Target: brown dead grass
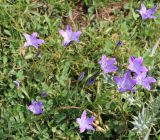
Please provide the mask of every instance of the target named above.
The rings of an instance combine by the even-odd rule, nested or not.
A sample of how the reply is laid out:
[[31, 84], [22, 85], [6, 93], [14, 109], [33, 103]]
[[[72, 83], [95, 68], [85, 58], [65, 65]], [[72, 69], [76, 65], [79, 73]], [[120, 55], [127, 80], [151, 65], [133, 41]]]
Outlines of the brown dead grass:
[[86, 17], [87, 12], [84, 8], [81, 2], [79, 0], [76, 4], [76, 5], [71, 11], [71, 15], [70, 13], [69, 17], [65, 17], [63, 18], [63, 22], [64, 24], [75, 25], [73, 26], [78, 25], [82, 27], [86, 26], [88, 23], [88, 21]]
[[96, 9], [92, 20], [93, 21], [89, 21], [86, 16], [87, 12], [87, 8], [86, 10], [83, 5], [81, 4], [83, 3], [78, 2], [74, 8], [72, 9], [71, 14], [69, 18], [69, 19], [68, 21], [68, 16], [65, 21], [65, 22], [69, 24], [78, 24], [82, 27], [83, 27], [90, 24], [92, 22], [94, 22], [95, 19], [101, 20], [114, 21], [119, 17], [117, 17], [114, 15], [113, 10], [115, 10], [124, 11], [123, 6], [124, 8], [124, 4], [128, 2], [128, 0], [121, 0], [121, 2], [112, 3], [107, 5], [102, 6], [104, 7], [98, 7], [100, 8]]
[[98, 14], [97, 12], [98, 19], [103, 20], [108, 20], [115, 21], [117, 17], [114, 15], [113, 10], [115, 10], [124, 11], [123, 6], [124, 8], [124, 4], [125, 4], [129, 1], [127, 0], [121, 0], [121, 2], [117, 2], [117, 3], [110, 4], [99, 9], [98, 10]]

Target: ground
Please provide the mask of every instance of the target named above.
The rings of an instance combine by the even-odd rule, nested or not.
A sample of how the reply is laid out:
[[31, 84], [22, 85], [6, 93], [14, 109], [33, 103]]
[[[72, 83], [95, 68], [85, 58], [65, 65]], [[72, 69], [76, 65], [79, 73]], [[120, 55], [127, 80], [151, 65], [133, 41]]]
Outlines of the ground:
[[[0, 108], [1, 112], [0, 123], [0, 139], [9, 140], [46, 140], [50, 139], [59, 140], [113, 140], [117, 139], [126, 140], [146, 139], [156, 140], [160, 140], [160, 131], [159, 116], [160, 98], [159, 94], [160, 88], [160, 75], [159, 77], [160, 59], [159, 55], [160, 49], [159, 45], [160, 31], [160, 6], [159, 1], [153, 0], [143, 1], [148, 10], [158, 3], [158, 6], [155, 13], [156, 19], [148, 19], [143, 21], [140, 14], [135, 10], [140, 9], [142, 1], [112, 0], [80, 0], [76, 1], [52, 0], [1, 0], [0, 3]], [[156, 78], [156, 82], [151, 84], [151, 90], [147, 90], [141, 86], [135, 86], [136, 92], [132, 93], [128, 91], [124, 93], [120, 93], [114, 80], [114, 76], [122, 76], [128, 68], [128, 58], [131, 56], [143, 58], [143, 65], [147, 67], [148, 71], [148, 76]], [[78, 44], [72, 41], [67, 47], [63, 47], [63, 37], [59, 34], [59, 30], [65, 30], [66, 25], [70, 25], [73, 31], [81, 31]], [[87, 131], [80, 133], [78, 124], [75, 118], [80, 118], [83, 110], [87, 110], [87, 117], [95, 116], [92, 125], [96, 131]], [[117, 71], [105, 75], [98, 62], [103, 54], [110, 58], [116, 58], [116, 63]], [[25, 37], [24, 33], [31, 34], [34, 32], [38, 32], [38, 38], [43, 39], [46, 43], [39, 45], [38, 50], [31, 46], [24, 48]], [[36, 115], [27, 108], [31, 105], [32, 99], [42, 102], [43, 114]], [[121, 46], [116, 46], [119, 41], [123, 42]], [[85, 76], [80, 78], [79, 75], [83, 73]], [[19, 86], [13, 82], [19, 81]], [[131, 77], [134, 77], [134, 73], [132, 73]]]

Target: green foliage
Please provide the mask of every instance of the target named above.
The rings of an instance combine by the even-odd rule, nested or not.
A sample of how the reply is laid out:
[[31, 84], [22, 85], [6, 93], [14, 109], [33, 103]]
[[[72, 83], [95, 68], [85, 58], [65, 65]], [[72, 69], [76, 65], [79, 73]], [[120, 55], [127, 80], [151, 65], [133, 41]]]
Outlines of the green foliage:
[[[119, 9], [112, 13], [117, 19], [113, 21], [100, 19], [94, 15], [101, 8], [112, 3], [116, 3], [120, 0], [83, 0], [80, 4], [75, 1], [49, 0], [1, 0], [0, 3], [0, 112], [0, 139], [17, 140], [46, 140], [50, 139], [59, 140], [97, 140], [118, 139], [127, 140], [144, 139], [160, 140], [160, 100], [159, 95], [160, 81], [160, 69], [159, 45], [155, 50], [154, 47], [160, 36], [160, 10], [158, 9], [156, 13], [158, 18], [154, 20], [141, 21], [139, 14], [134, 10], [139, 8], [140, 2], [132, 0], [121, 6], [123, 10]], [[156, 78], [158, 82], [152, 86], [151, 92], [138, 87], [136, 94], [132, 94], [128, 93], [122, 94], [118, 92], [113, 80], [113, 75], [104, 75], [101, 73], [96, 78], [94, 83], [90, 86], [86, 86], [87, 79], [99, 70], [98, 61], [103, 53], [110, 57], [115, 57], [119, 67], [118, 74], [127, 69], [129, 55], [142, 56], [145, 64], [149, 70], [149, 74]], [[95, 133], [90, 131], [80, 134], [76, 120], [81, 114], [84, 109], [89, 109], [87, 111], [96, 115], [95, 123], [96, 127]], [[59, 29], [64, 29], [66, 24], [70, 24], [74, 30], [79, 29], [82, 33], [78, 44], [71, 43], [69, 46], [63, 48], [62, 39], [58, 32]], [[35, 31], [39, 33], [39, 38], [45, 39], [45, 44], [40, 46], [38, 51], [31, 47], [24, 49], [22, 48], [24, 41], [23, 33], [31, 33]], [[87, 19], [86, 23], [80, 20], [77, 24], [69, 14], [77, 5], [82, 8], [86, 6], [87, 12], [82, 16]], [[27, 108], [32, 99], [43, 101], [43, 109], [44, 113], [38, 116], [33, 115]], [[78, 76], [82, 71], [86, 72], [83, 81], [77, 81]], [[147, 7], [151, 7], [154, 5], [153, 1], [146, 1]], [[14, 80], [20, 81], [20, 88], [16, 89]], [[116, 44], [120, 39], [123, 43], [122, 47], [117, 47]], [[85, 26], [78, 26], [80, 22]], [[47, 96], [42, 96], [43, 92]], [[154, 51], [154, 55], [150, 54]]]

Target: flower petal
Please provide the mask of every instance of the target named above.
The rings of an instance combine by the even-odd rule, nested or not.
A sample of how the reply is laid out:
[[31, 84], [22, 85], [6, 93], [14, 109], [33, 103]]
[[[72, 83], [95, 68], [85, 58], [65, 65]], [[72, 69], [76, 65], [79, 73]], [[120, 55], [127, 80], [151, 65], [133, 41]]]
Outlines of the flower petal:
[[37, 44], [43, 44], [44, 42], [44, 40], [42, 39], [37, 39], [36, 43], [37, 41]]
[[92, 131], [96, 130], [92, 127], [94, 126], [88, 125], [86, 127], [87, 130], [94, 130]]
[[86, 119], [86, 110], [84, 110], [81, 116], [81, 119], [84, 120]]
[[31, 35], [36, 38], [38, 35], [38, 33], [37, 32], [33, 32]]
[[80, 133], [83, 133], [85, 131], [85, 127], [81, 126], [80, 129]]
[[154, 7], [148, 10], [147, 11], [148, 14], [150, 15], [154, 14], [158, 6], [159, 5], [155, 5]]
[[27, 41], [31, 40], [30, 39], [30, 35], [29, 35], [25, 33], [23, 33], [24, 36]]
[[141, 11], [145, 12], [146, 10], [146, 8], [143, 2], [141, 5]]
[[86, 123], [88, 124], [92, 124], [94, 119], [96, 118], [93, 116], [91, 117], [86, 119]]

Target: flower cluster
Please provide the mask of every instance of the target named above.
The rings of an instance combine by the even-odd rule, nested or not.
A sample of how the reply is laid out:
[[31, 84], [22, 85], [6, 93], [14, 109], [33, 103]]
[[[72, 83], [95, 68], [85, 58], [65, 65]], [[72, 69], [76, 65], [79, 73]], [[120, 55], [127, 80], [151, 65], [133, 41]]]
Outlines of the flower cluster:
[[138, 85], [141, 85], [148, 90], [149, 90], [151, 89], [150, 84], [151, 83], [153, 83], [157, 81], [152, 77], [147, 77], [147, 73], [148, 69], [144, 66], [142, 64], [143, 60], [140, 56], [139, 58], [130, 57], [129, 59], [129, 63], [130, 63], [128, 67], [128, 69], [130, 69], [133, 73], [134, 71], [134, 77], [136, 81], [137, 86]]
[[[149, 90], [151, 89], [150, 84], [156, 82], [156, 80], [152, 77], [148, 77], [147, 75], [148, 69], [142, 64], [144, 60], [140, 57], [136, 58], [132, 56], [129, 57], [129, 62], [128, 69], [124, 72], [123, 76], [114, 76], [114, 80], [118, 87], [118, 91], [120, 92], [124, 92], [128, 91], [135, 92], [135, 85], [140, 85]], [[104, 74], [113, 73], [114, 73], [119, 69], [115, 66], [116, 62], [116, 58], [107, 58], [105, 54], [104, 53], [101, 57], [100, 61], [97, 63], [101, 66], [100, 67]], [[69, 45], [72, 42], [78, 43], [79, 41], [78, 39], [82, 32], [78, 31], [73, 32], [70, 27], [68, 24], [66, 27], [66, 31], [62, 30], [59, 30], [59, 34], [64, 38], [63, 44], [65, 47]], [[95, 130], [92, 125], [95, 118], [96, 117], [92, 116], [88, 119], [86, 115], [88, 113], [84, 110], [81, 116], [81, 118], [77, 118], [76, 121], [79, 125], [80, 130], [80, 134], [86, 130]], [[38, 49], [40, 45], [45, 43], [43, 39], [37, 39], [38, 33], [34, 32], [30, 35], [25, 33], [23, 34], [26, 40], [25, 44], [24, 42], [24, 47], [32, 46], [36, 49]], [[148, 11], [143, 3], [141, 5], [141, 9], [137, 10], [140, 14], [143, 20], [150, 18], [156, 18], [156, 17], [152, 15], [154, 14], [157, 8], [157, 5], [150, 9]], [[28, 110], [32, 112], [33, 114], [38, 115], [42, 113], [43, 113], [42, 105], [42, 101], [35, 102], [33, 98], [31, 102], [32, 103], [28, 106]], [[91, 85], [94, 81], [94, 77], [98, 76], [98, 72], [96, 72], [93, 76], [88, 79], [86, 83], [87, 85]], [[78, 82], [82, 80], [86, 72], [82, 72], [79, 77]], [[16, 86], [17, 89], [19, 89], [20, 85], [18, 81], [13, 81]], [[117, 42], [117, 46], [122, 46], [122, 41]]]
[[[149, 84], [157, 81], [152, 77], [146, 77], [148, 69], [144, 66], [142, 65], [143, 59], [141, 57], [137, 58], [130, 56], [129, 58], [129, 62], [128, 69], [124, 74], [122, 77], [116, 76], [113, 78], [118, 87], [119, 92], [124, 92], [128, 91], [135, 92], [135, 89], [133, 88], [137, 83], [137, 85], [141, 85], [148, 90], [152, 89], [151, 88]], [[101, 66], [101, 68], [104, 74], [108, 74], [110, 72], [115, 72], [118, 68], [115, 66], [114, 65], [116, 62], [115, 58], [108, 58], [104, 55], [102, 55], [101, 60], [98, 62]], [[131, 74], [132, 72], [134, 76], [131, 76]]]

